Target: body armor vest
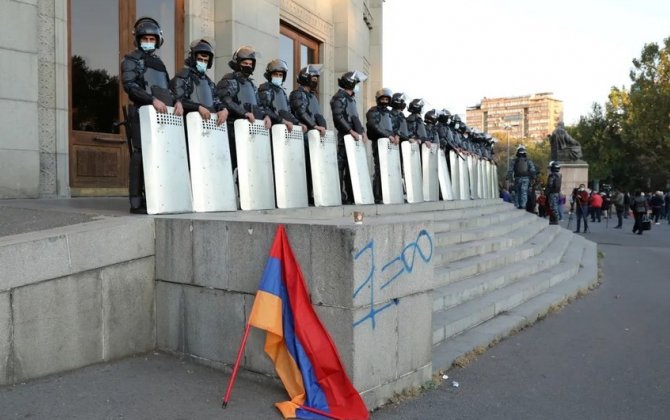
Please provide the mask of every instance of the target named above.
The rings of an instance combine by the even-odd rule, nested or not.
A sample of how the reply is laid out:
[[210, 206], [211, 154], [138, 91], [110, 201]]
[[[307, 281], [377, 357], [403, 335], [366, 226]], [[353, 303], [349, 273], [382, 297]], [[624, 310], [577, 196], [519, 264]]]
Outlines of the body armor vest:
[[310, 116], [314, 117], [317, 115], [322, 114], [318, 101], [316, 97], [313, 93], [306, 93], [306, 95], [308, 102], [307, 111]]
[[194, 80], [193, 91], [190, 99], [194, 102], [198, 103], [208, 108], [213, 108], [214, 104], [212, 89], [206, 79]]
[[252, 82], [249, 80], [240, 81], [239, 78], [237, 81], [239, 88], [236, 96], [239, 104], [248, 104], [257, 105], [256, 93]]
[[290, 113], [290, 108], [288, 102], [287, 97], [283, 89], [279, 88], [271, 87], [273, 94], [273, 99], [272, 103], [273, 107], [276, 112], [283, 111], [289, 111]]
[[382, 112], [378, 113], [380, 114], [380, 127], [391, 132], [393, 132], [393, 125], [390, 114], [391, 113], [382, 111]]

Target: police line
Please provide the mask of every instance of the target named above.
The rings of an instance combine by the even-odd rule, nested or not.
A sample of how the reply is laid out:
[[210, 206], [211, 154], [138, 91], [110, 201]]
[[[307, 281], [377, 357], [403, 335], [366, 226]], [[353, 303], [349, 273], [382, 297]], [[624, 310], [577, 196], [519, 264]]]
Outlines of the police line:
[[[226, 124], [216, 125], [216, 114], [206, 121], [196, 112], [189, 113], [185, 119], [173, 114], [172, 108], [166, 113], [158, 113], [149, 105], [139, 108], [147, 205], [148, 214], [236, 211], [238, 206]], [[471, 155], [461, 156], [449, 150], [448, 165], [446, 153], [435, 144], [419, 146], [415, 143], [404, 142], [399, 146], [380, 138], [376, 143], [379, 151], [383, 204], [415, 203], [440, 200], [461, 200], [497, 197], [497, 170], [491, 162]], [[303, 133], [297, 125], [290, 133], [283, 124], [276, 124], [268, 131], [259, 120], [254, 123], [241, 119], [234, 122], [240, 209], [247, 210], [308, 207], [308, 194]], [[322, 137], [316, 129], [307, 132], [315, 206], [341, 206], [341, 187], [337, 164], [337, 140], [331, 130]], [[355, 204], [374, 204], [374, 200], [365, 144], [345, 135], [345, 145]], [[401, 154], [405, 185], [401, 172]]]

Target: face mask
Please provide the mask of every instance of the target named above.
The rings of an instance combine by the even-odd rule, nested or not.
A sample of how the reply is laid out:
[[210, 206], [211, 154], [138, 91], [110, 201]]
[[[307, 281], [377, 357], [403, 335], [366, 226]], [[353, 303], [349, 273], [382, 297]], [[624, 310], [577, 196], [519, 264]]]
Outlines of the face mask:
[[204, 62], [197, 61], [196, 63], [196, 67], [197, 71], [201, 73], [205, 73], [206, 70], [208, 65], [207, 63], [202, 63]]
[[455, 123], [454, 126], [455, 129], [458, 129], [460, 127], [459, 123]]
[[240, 66], [240, 72], [246, 75], [251, 75], [253, 72], [253, 68], [250, 66]]
[[355, 93], [358, 93], [360, 90], [360, 86], [357, 84], [356, 84], [353, 89], [354, 94]]
[[140, 45], [140, 47], [143, 51], [148, 52], [155, 50], [155, 43], [151, 42], [141, 42]]
[[316, 90], [318, 86], [318, 81], [311, 81], [310, 84], [310, 89], [312, 90]]
[[283, 82], [283, 78], [281, 77], [272, 77], [271, 79], [271, 83], [276, 86], [281, 86]]

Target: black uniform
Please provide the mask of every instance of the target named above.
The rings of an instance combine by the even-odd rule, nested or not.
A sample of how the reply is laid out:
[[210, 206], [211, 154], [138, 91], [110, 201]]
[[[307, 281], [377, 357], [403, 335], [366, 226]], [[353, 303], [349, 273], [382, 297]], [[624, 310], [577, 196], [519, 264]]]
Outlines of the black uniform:
[[216, 86], [216, 93], [220, 99], [224, 107], [228, 109], [229, 115], [227, 120], [227, 124], [231, 157], [231, 163], [234, 170], [237, 166], [237, 162], [235, 142], [234, 121], [238, 119], [246, 119], [245, 114], [249, 112], [253, 113], [255, 118], [259, 119], [263, 119], [266, 114], [265, 110], [259, 106], [257, 96], [257, 90], [251, 78], [239, 71], [235, 71], [230, 73], [225, 74]]
[[338, 168], [340, 175], [340, 179], [344, 182], [342, 192], [342, 199], [343, 203], [348, 204], [353, 203], [353, 193], [350, 175], [347, 165], [347, 158], [344, 143], [344, 136], [349, 134], [352, 129], [362, 136], [365, 131], [358, 115], [355, 98], [343, 89], [339, 89], [330, 101], [331, 110], [335, 127], [338, 133], [338, 148], [337, 152]]
[[132, 212], [146, 212], [146, 203], [144, 187], [144, 180], [141, 145], [141, 135], [138, 108], [145, 105], [151, 105], [156, 97], [168, 106], [174, 105], [175, 101], [174, 95], [169, 88], [169, 76], [163, 61], [153, 52], [145, 52], [139, 48], [124, 56], [121, 66], [121, 77], [124, 89], [132, 103], [128, 110], [128, 127], [130, 131], [130, 150], [131, 154], [129, 168], [129, 197]]
[[386, 106], [372, 106], [366, 114], [368, 137], [372, 142], [372, 147], [374, 166], [373, 191], [374, 197], [376, 203], [382, 203], [382, 191], [380, 171], [379, 153], [378, 149], [377, 140], [381, 138], [388, 138], [394, 135], [393, 124], [390, 109]]

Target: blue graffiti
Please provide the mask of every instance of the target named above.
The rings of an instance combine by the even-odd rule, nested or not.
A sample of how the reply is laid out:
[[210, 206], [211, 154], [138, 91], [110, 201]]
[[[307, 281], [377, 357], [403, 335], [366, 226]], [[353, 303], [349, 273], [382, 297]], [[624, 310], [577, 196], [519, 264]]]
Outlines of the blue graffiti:
[[[429, 233], [425, 229], [420, 231], [415, 241], [405, 245], [399, 255], [391, 260], [382, 267], [382, 273], [388, 268], [397, 263], [400, 263], [396, 272], [392, 275], [390, 279], [383, 283], [379, 289], [383, 289], [406, 273], [412, 273], [417, 254], [426, 263], [432, 259], [433, 251], [433, 242]], [[376, 272], [375, 245], [374, 240], [371, 240], [359, 251], [355, 254], [354, 259], [356, 261], [364, 254], [369, 254], [370, 260], [370, 269], [365, 280], [354, 290], [353, 296], [355, 299], [366, 286], [370, 289], [370, 310], [365, 316], [353, 323], [354, 328], [369, 319], [374, 330], [376, 326], [376, 315], [394, 305], [398, 305], [400, 299], [396, 298], [380, 307], [375, 308], [374, 303], [375, 282]], [[422, 237], [426, 243], [428, 250], [422, 249], [420, 245]]]

